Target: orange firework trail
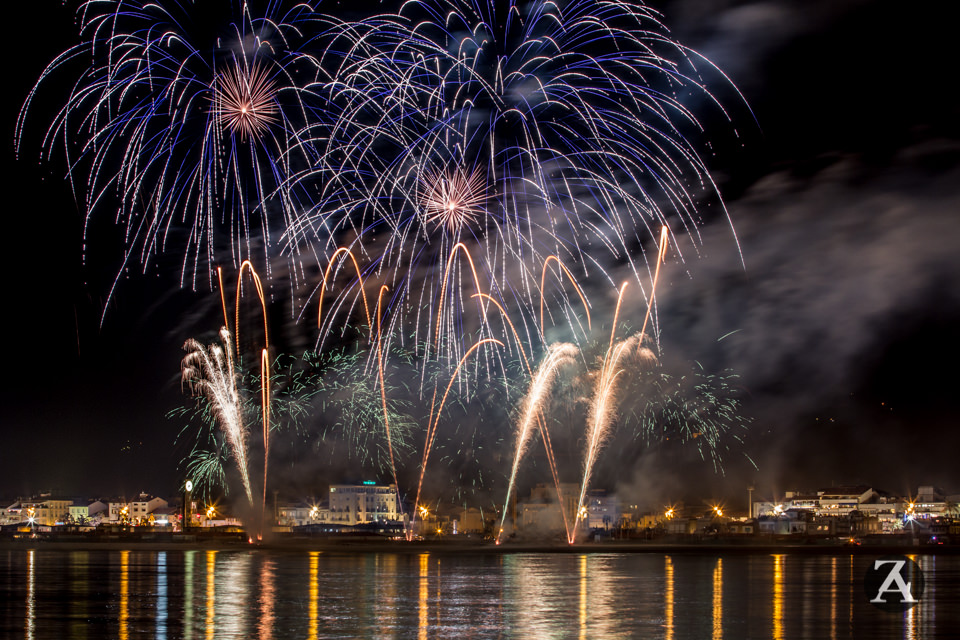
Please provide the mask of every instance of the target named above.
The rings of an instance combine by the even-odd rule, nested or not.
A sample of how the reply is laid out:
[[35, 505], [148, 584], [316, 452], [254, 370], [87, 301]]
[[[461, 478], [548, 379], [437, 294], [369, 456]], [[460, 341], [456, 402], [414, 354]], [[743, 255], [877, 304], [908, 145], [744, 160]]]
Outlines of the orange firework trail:
[[439, 350], [439, 346], [441, 327], [441, 318], [443, 309], [443, 305], [447, 287], [447, 283], [454, 258], [458, 251], [463, 251], [469, 263], [475, 286], [477, 291], [480, 291], [481, 287], [474, 262], [467, 246], [459, 241], [451, 250], [444, 273], [441, 288], [437, 311], [435, 348]]
[[358, 279], [367, 322], [368, 326], [372, 328], [371, 317], [367, 299], [365, 294], [363, 277], [356, 258], [348, 248], [344, 247], [339, 247], [332, 255], [325, 270], [322, 283], [322, 289], [319, 297], [318, 310], [318, 329], [322, 328], [322, 311], [324, 294], [328, 289], [333, 287], [328, 287], [328, 281], [330, 273], [338, 256], [344, 255], [350, 258], [353, 264]]
[[650, 300], [648, 304], [640, 334], [645, 335], [646, 329], [653, 307], [661, 266], [665, 258], [668, 238], [668, 229], [665, 225], [661, 230], [660, 242], [657, 259]]
[[267, 325], [267, 310], [264, 291], [261, 281], [257, 272], [249, 260], [245, 260], [241, 265], [238, 275], [237, 282], [235, 302], [235, 336], [237, 352], [239, 353], [239, 308], [242, 289], [242, 278], [245, 269], [248, 269], [252, 277], [261, 305], [264, 327], [264, 344], [265, 348], [269, 348], [269, 341]]
[[224, 320], [224, 325], [229, 331], [229, 320], [226, 305], [225, 294], [223, 285], [222, 268], [218, 266], [217, 272], [221, 302]]
[[[487, 294], [483, 293], [477, 293], [470, 297], [478, 297], [486, 300], [492, 303], [498, 308], [507, 324], [511, 330], [528, 372], [531, 372], [530, 364], [515, 327], [502, 305], [499, 304], [494, 298]], [[486, 319], [485, 313], [484, 318]]]
[[459, 362], [452, 375], [439, 404], [434, 406], [436, 395], [436, 387], [431, 402], [431, 410], [428, 420], [428, 429], [420, 475], [413, 513], [411, 517], [411, 528], [409, 532], [410, 537], [413, 532], [413, 523], [416, 517], [426, 466], [436, 433], [440, 412], [448, 396], [450, 390], [467, 358], [475, 351], [486, 343], [494, 343], [502, 347], [504, 343], [492, 338], [480, 340], [468, 349]]
[[540, 285], [540, 331], [542, 336], [544, 333], [544, 287], [547, 268], [551, 261], [556, 261], [560, 268], [570, 279], [575, 289], [583, 304], [584, 309], [587, 316], [588, 330], [592, 329], [590, 312], [588, 303], [581, 289], [572, 274], [560, 260], [556, 255], [550, 255], [544, 262], [542, 270]]
[[261, 353], [261, 401], [263, 417], [263, 444], [264, 448], [263, 477], [263, 495], [262, 500], [260, 526], [263, 527], [265, 511], [268, 471], [269, 445], [270, 417], [270, 410], [271, 406], [270, 397], [270, 367], [268, 349], [264, 348]]

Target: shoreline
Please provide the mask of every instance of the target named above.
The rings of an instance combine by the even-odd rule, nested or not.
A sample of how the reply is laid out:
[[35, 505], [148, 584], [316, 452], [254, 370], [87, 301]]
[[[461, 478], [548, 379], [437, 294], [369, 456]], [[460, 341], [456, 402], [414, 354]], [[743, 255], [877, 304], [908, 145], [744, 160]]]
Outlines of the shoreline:
[[237, 538], [195, 536], [160, 540], [116, 539], [103, 540], [89, 539], [0, 539], [0, 550], [83, 551], [101, 550], [114, 551], [188, 551], [192, 550], [293, 552], [316, 551], [332, 554], [399, 554], [406, 555], [428, 553], [442, 555], [583, 554], [631, 553], [680, 554], [763, 555], [769, 554], [812, 555], [960, 555], [960, 545], [861, 544], [856, 546], [830, 542], [734, 541], [685, 541], [679, 542], [641, 541], [585, 542], [572, 544], [531, 541], [509, 541], [500, 545], [487, 541], [418, 541], [299, 537], [251, 543]]

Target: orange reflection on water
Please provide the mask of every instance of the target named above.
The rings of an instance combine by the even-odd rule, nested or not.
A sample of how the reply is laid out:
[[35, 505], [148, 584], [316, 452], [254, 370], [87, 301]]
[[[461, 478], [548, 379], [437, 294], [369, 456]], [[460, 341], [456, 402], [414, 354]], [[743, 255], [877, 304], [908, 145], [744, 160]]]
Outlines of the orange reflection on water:
[[274, 620], [275, 591], [274, 580], [274, 565], [273, 561], [265, 561], [260, 574], [259, 584], [260, 586], [260, 605], [259, 636], [261, 640], [270, 640], [272, 637], [272, 628]]
[[[905, 611], [904, 618], [904, 638], [907, 640], [914, 640], [923, 637], [920, 627], [921, 615], [921, 608], [923, 605], [923, 598], [921, 597], [919, 602]], [[905, 556], [919, 565], [918, 556], [914, 554]], [[907, 583], [912, 587], [912, 580], [917, 579], [915, 578], [907, 579]]]
[[773, 630], [772, 637], [776, 640], [781, 640], [783, 637], [783, 586], [784, 556], [780, 554], [773, 555], [774, 560], [773, 589], [773, 600], [772, 623]]
[[419, 617], [419, 632], [418, 636], [420, 640], [426, 640], [427, 636], [428, 622], [428, 586], [429, 554], [425, 553], [419, 556], [420, 577], [418, 609]]
[[309, 593], [308, 614], [309, 618], [308, 635], [308, 640], [316, 640], [318, 636], [318, 607], [319, 595], [318, 580], [319, 552], [312, 550], [309, 554]]
[[837, 630], [836, 621], [837, 595], [837, 559], [835, 556], [831, 558], [831, 582], [830, 603], [830, 636], [831, 640], [836, 640], [836, 634]]
[[120, 640], [127, 640], [129, 637], [129, 625], [128, 627], [129, 616], [129, 551], [120, 551], [121, 563], [120, 590], [119, 625], [119, 636]]
[[672, 640], [674, 631], [674, 568], [671, 556], [665, 556], [665, 608], [664, 612], [665, 624], [665, 636], [666, 640]]
[[217, 551], [209, 549], [206, 553], [207, 562], [206, 619], [205, 629], [208, 640], [212, 640], [215, 636], [215, 558]]
[[714, 640], [722, 640], [723, 635], [722, 626], [723, 602], [722, 590], [723, 586], [723, 575], [722, 558], [718, 558], [713, 574], [713, 631], [712, 636]]

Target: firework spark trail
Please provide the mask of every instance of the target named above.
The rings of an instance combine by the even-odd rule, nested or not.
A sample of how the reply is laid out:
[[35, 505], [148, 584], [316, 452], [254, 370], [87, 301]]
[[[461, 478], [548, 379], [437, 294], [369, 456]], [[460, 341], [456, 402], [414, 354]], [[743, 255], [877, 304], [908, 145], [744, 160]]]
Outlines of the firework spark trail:
[[[558, 503], [562, 505], [563, 501], [560, 479], [549, 431], [543, 419], [542, 415], [538, 415], [537, 422], [544, 443], [545, 451], [557, 493]], [[487, 294], [474, 294], [474, 297], [479, 297], [485, 299], [497, 308], [513, 334], [525, 367], [529, 375], [533, 378], [533, 371], [516, 329], [509, 316], [501, 305]], [[561, 508], [561, 512], [563, 517], [565, 529], [569, 533], [569, 525], [566, 511]], [[589, 323], [589, 310], [587, 310], [588, 316]]]
[[[561, 367], [573, 362], [579, 353], [579, 349], [575, 345], [567, 343], [557, 343], [550, 346], [531, 381], [528, 392], [523, 402], [522, 416], [518, 426], [514, 460], [511, 471], [504, 505], [509, 504], [520, 462], [527, 448], [533, 432], [534, 422], [538, 424], [542, 433], [547, 432], [542, 420], [542, 409], [550, 390], [550, 386]], [[505, 507], [496, 541], [499, 545], [504, 528], [507, 512]], [[545, 439], [544, 444], [549, 449], [549, 442]]]
[[495, 339], [490, 338], [479, 341], [467, 350], [453, 372], [439, 404], [435, 404], [437, 388], [435, 386], [434, 396], [431, 402], [431, 409], [428, 421], [428, 427], [414, 508], [411, 518], [411, 527], [408, 535], [412, 536], [414, 523], [418, 509], [423, 482], [428, 459], [436, 434], [440, 414], [453, 384], [459, 376], [461, 368], [471, 354], [485, 344], [492, 343], [502, 347], [503, 343]]
[[242, 420], [240, 398], [238, 394], [231, 335], [224, 327], [220, 332], [221, 346], [216, 344], [205, 347], [196, 340], [190, 339], [185, 342], [184, 349], [187, 353], [182, 362], [182, 381], [188, 385], [194, 394], [198, 390], [206, 396], [211, 406], [212, 411], [230, 447], [237, 464], [247, 498], [252, 508], [254, 503], [248, 469], [246, 440], [247, 430]]
[[[541, 415], [537, 415], [537, 423], [544, 443], [545, 451], [557, 493], [558, 503], [562, 505], [563, 501], [560, 479], [549, 431]], [[513, 334], [525, 367], [529, 375], [533, 378], [533, 372], [517, 331], [505, 309], [489, 295], [477, 293], [473, 296], [487, 300], [497, 308]], [[561, 508], [561, 512], [563, 517], [565, 529], [569, 533], [569, 526], [566, 511]]]
[[[325, 270], [319, 294], [318, 311], [318, 328], [323, 329], [323, 317], [322, 312], [324, 296], [328, 288], [330, 273], [335, 264], [341, 264], [343, 258], [350, 258], [355, 270], [359, 288], [359, 294], [362, 299], [371, 337], [375, 342], [375, 352], [385, 433], [387, 443], [391, 473], [398, 492], [397, 501], [402, 506], [399, 495], [399, 487], [387, 401], [384, 364], [382, 326], [383, 304], [383, 296], [389, 289], [386, 285], [382, 285], [378, 293], [375, 315], [376, 319], [376, 329], [375, 334], [366, 297], [363, 278], [356, 258], [348, 248], [340, 247], [333, 254], [329, 260]], [[322, 342], [324, 335], [328, 332], [323, 332], [318, 340]], [[340, 263], [336, 262], [339, 256], [343, 256]], [[330, 324], [333, 320], [328, 320], [328, 330]]]
[[225, 292], [223, 282], [222, 267], [217, 267], [217, 275], [224, 322], [224, 327], [229, 330], [229, 320], [227, 310]]

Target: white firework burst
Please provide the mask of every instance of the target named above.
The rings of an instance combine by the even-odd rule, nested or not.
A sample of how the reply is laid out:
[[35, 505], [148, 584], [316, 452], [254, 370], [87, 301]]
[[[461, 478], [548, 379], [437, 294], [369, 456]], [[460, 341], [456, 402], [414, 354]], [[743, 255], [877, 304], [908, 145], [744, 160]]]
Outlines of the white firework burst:
[[488, 197], [484, 175], [476, 170], [468, 176], [462, 169], [455, 169], [451, 172], [430, 174], [421, 179], [419, 199], [421, 214], [426, 223], [445, 227], [448, 232], [454, 235], [464, 226], [474, 223], [484, 211]]
[[257, 140], [277, 118], [278, 111], [275, 101], [275, 84], [264, 67], [257, 63], [249, 66], [238, 63], [217, 76], [214, 95], [216, 117], [224, 128], [229, 129], [234, 136], [239, 133], [242, 139], [252, 138]]

